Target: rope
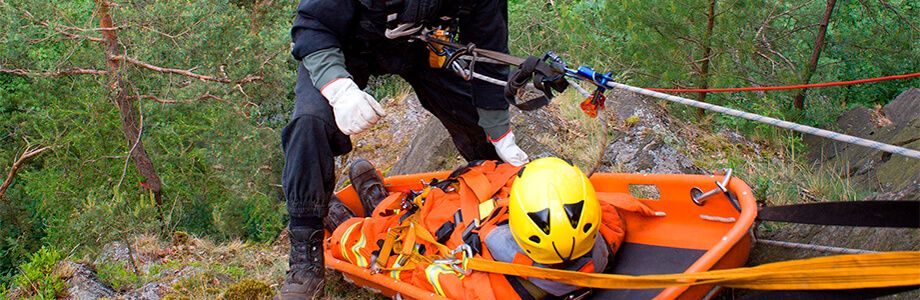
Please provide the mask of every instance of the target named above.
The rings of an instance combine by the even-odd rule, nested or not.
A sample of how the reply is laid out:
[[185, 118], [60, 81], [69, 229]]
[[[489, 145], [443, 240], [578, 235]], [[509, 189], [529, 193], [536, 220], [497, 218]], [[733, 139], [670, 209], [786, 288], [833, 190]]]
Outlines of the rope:
[[[608, 88], [614, 88], [631, 91], [637, 93], [686, 105], [713, 111], [800, 132], [875, 149], [886, 152], [913, 158], [920, 159], [920, 151], [910, 149], [817, 128], [733, 109], [662, 93], [654, 90], [639, 88], [615, 82], [606, 76], [595, 72], [589, 68], [581, 67], [577, 70], [566, 69], [566, 75], [590, 82]], [[476, 49], [479, 56], [496, 60], [506, 64], [517, 65], [510, 61], [517, 61], [522, 59], [506, 54], [482, 49]], [[471, 73], [473, 78], [483, 80], [496, 85], [505, 85], [506, 82], [467, 70], [460, 69], [458, 73], [468, 79]], [[905, 78], [919, 76], [920, 73], [911, 74], [888, 77], [901, 77]], [[876, 78], [872, 79], [857, 80], [856, 82], [863, 82], [888, 80]], [[446, 43], [445, 46], [456, 46], [451, 43]], [[434, 38], [433, 42], [443, 43]], [[838, 83], [827, 83], [822, 85], [829, 85]], [[579, 89], [579, 93], [584, 93], [583, 89]]]
[[607, 81], [604, 85], [610, 88], [614, 88], [626, 90], [645, 95], [695, 107], [713, 111], [775, 126], [831, 139], [839, 141], [871, 148], [908, 157], [920, 159], [920, 151], [905, 148], [870, 140], [813, 127], [790, 122], [720, 106], [662, 93], [618, 83], [611, 81]]
[[796, 89], [833, 86], [848, 85], [888, 80], [909, 78], [916, 77], [920, 77], [920, 73], [916, 73], [912, 74], [898, 75], [849, 81], [800, 85], [788, 86], [766, 87], [731, 88], [713, 89], [665, 89], [653, 88], [648, 90], [660, 92], [723, 92], [746, 91], [786, 90], [787, 89]]
[[880, 253], [882, 252], [875, 251], [856, 249], [836, 247], [825, 246], [779, 241], [771, 240], [757, 239], [756, 242], [760, 244], [796, 249], [801, 249], [831, 253], [842, 254], [855, 254], [876, 253]]

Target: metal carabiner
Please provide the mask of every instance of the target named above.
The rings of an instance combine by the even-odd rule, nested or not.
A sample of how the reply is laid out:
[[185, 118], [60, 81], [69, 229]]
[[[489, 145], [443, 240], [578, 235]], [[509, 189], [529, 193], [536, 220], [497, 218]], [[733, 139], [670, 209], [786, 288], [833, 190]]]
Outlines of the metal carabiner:
[[458, 253], [463, 252], [463, 258], [461, 259], [465, 259], [468, 257], [472, 257], [473, 255], [472, 248], [467, 244], [461, 244], [450, 252], [451, 255], [454, 255]]
[[404, 24], [399, 24], [396, 28], [392, 29], [385, 29], [385, 36], [389, 39], [394, 39], [405, 36], [408, 36], [416, 33], [423, 29], [424, 26], [420, 24], [410, 23], [402, 23]]
[[472, 257], [472, 248], [466, 244], [462, 244], [448, 253], [452, 256], [458, 253], [462, 254], [460, 258], [453, 257], [441, 259], [432, 260], [433, 264], [443, 265], [448, 266], [456, 272], [465, 275], [471, 273], [467, 266], [468, 262], [468, 258]]

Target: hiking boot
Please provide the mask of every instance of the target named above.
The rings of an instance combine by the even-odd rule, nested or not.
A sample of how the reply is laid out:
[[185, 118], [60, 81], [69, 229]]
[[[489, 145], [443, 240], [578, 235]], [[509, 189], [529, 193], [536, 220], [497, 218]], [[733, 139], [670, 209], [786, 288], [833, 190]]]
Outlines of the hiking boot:
[[324, 219], [324, 226], [330, 233], [334, 231], [337, 227], [347, 220], [351, 218], [356, 216], [354, 212], [347, 206], [336, 195], [332, 195], [329, 203], [328, 214]]
[[291, 251], [289, 261], [290, 266], [287, 275], [279, 292], [273, 299], [280, 300], [293, 300], [322, 299], [324, 295], [325, 273], [323, 246], [324, 230], [298, 227], [290, 229]]
[[389, 193], [386, 191], [383, 180], [373, 165], [365, 159], [360, 159], [352, 163], [349, 169], [349, 176], [351, 183], [355, 190], [361, 202], [365, 217], [370, 216], [373, 212], [375, 208], [383, 199], [387, 197]]

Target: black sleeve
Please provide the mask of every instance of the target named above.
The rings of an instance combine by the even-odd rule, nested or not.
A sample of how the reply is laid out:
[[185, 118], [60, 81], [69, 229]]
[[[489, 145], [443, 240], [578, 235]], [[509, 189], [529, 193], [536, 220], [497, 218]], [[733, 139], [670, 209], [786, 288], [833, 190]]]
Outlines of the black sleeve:
[[300, 60], [304, 57], [316, 51], [332, 47], [342, 48], [341, 37], [345, 36], [345, 32], [355, 14], [357, 0], [301, 0], [297, 10], [291, 31], [293, 45], [292, 54], [295, 59]]
[[[462, 44], [473, 43], [478, 48], [486, 49], [505, 53], [509, 53], [508, 43], [507, 0], [467, 0], [470, 6], [469, 16], [460, 19], [459, 37]], [[503, 87], [477, 79], [471, 79], [473, 97], [476, 107], [491, 110], [501, 110], [508, 109], [509, 104], [504, 98]], [[508, 80], [509, 66], [485, 63], [476, 63], [474, 71], [483, 75], [501, 80]]]

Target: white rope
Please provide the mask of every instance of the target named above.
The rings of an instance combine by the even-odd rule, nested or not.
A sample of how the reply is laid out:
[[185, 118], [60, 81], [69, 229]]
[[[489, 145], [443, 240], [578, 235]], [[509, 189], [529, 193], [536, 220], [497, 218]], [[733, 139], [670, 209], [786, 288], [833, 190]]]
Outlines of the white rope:
[[[920, 159], [920, 151], [905, 148], [875, 141], [835, 132], [755, 114], [676, 96], [618, 83], [608, 80], [604, 85], [608, 88], [615, 88], [629, 91], [686, 105], [713, 111], [775, 126], [831, 139], [847, 143], [858, 145], [913, 158]], [[494, 84], [504, 86], [507, 82], [473, 72], [472, 77]], [[591, 94], [567, 78], [570, 84], [575, 87], [578, 92], [586, 96]], [[592, 83], [591, 79], [579, 77]], [[463, 70], [466, 75], [468, 70]]]
[[858, 145], [905, 156], [920, 159], [920, 151], [913, 150], [844, 134], [790, 122], [755, 114], [698, 101], [653, 91], [609, 81], [605, 85], [610, 88], [622, 89], [649, 96], [695, 107], [713, 111], [775, 126], [831, 139], [844, 142]]
[[758, 239], [755, 242], [762, 244], [788, 248], [809, 250], [840, 254], [854, 254], [877, 253], [881, 252], [866, 250], [845, 248], [837, 247], [823, 246], [790, 242], [770, 240]]

